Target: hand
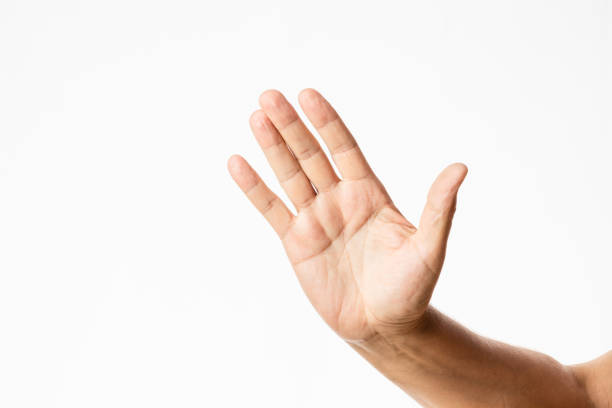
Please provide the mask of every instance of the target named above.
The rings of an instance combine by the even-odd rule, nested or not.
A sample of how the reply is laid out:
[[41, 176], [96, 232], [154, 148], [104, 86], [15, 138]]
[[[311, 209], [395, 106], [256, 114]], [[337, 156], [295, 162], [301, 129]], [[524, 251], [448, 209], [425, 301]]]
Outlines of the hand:
[[306, 89], [299, 94], [299, 104], [325, 143], [342, 177], [338, 177], [321, 147], [283, 95], [275, 90], [264, 91], [258, 100], [262, 109], [254, 112], [250, 119], [250, 126], [268, 161], [297, 211], [297, 216], [271, 191], [242, 157], [235, 155], [228, 160], [228, 168], [234, 180], [279, 235], [301, 285], [314, 307], [330, 327], [348, 342], [366, 341], [377, 335], [410, 330], [417, 326], [424, 315], [443, 264], [447, 240], [455, 207], [457, 192], [467, 172], [466, 166], [459, 163], [452, 164], [439, 175], [431, 187], [418, 229], [401, 214], [368, 164], [350, 132], [331, 105], [316, 90]]

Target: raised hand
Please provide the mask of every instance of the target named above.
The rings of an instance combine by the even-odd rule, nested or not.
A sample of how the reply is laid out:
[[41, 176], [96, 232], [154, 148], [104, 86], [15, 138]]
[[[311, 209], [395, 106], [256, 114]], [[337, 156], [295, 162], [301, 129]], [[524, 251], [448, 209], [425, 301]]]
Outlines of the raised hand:
[[259, 98], [261, 109], [254, 112], [250, 119], [250, 126], [268, 161], [297, 211], [296, 215], [272, 192], [243, 158], [237, 155], [229, 157], [228, 168], [234, 180], [279, 235], [303, 289], [313, 305], [328, 325], [347, 341], [365, 341], [379, 334], [410, 330], [418, 325], [426, 310], [443, 264], [448, 236], [455, 207], [457, 192], [467, 172], [465, 165], [458, 163], [448, 166], [435, 180], [428, 195], [418, 228], [404, 218], [372, 171], [352, 135], [331, 105], [314, 89], [305, 89], [298, 95], [302, 109], [323, 140], [340, 173], [340, 177], [336, 174], [323, 150], [284, 96], [276, 90], [265, 91]]

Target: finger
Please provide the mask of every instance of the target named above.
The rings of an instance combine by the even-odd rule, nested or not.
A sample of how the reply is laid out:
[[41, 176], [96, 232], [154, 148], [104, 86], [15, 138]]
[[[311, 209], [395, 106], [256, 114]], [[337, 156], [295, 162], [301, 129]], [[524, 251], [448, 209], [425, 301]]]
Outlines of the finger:
[[332, 157], [342, 177], [346, 180], [353, 180], [367, 177], [373, 174], [372, 171], [354, 138], [337, 113], [327, 100], [319, 93], [315, 89], [307, 88], [300, 92], [298, 99], [305, 114], [321, 136], [329, 150]]
[[293, 215], [285, 205], [265, 184], [243, 157], [236, 155], [232, 155], [228, 161], [228, 169], [233, 179], [247, 196], [251, 202], [267, 220], [281, 238], [285, 235], [293, 219]]
[[445, 168], [438, 176], [432, 185], [428, 194], [427, 201], [420, 220], [418, 234], [422, 235], [426, 251], [435, 258], [442, 260], [444, 255], [449, 234], [456, 206], [457, 193], [467, 173], [467, 167], [461, 163], [454, 163]]
[[249, 122], [252, 130], [269, 163], [289, 198], [298, 210], [309, 205], [316, 196], [316, 194], [308, 178], [305, 174], [300, 165], [289, 149], [278, 131], [267, 116], [263, 110], [257, 110], [251, 116]]
[[330, 162], [317, 141], [302, 121], [293, 107], [278, 90], [267, 90], [260, 95], [259, 102], [264, 111], [278, 130], [285, 142], [299, 162], [304, 172], [318, 191], [326, 191], [336, 184], [339, 180], [332, 167]]

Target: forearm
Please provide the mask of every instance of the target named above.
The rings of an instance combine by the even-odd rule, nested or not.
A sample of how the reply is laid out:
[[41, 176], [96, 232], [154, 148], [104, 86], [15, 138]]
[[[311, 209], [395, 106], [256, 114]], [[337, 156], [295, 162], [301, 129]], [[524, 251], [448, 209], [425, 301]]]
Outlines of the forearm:
[[612, 351], [611, 351], [591, 361], [584, 363], [570, 366], [579, 382], [588, 392], [596, 407], [601, 408], [612, 408]]
[[472, 332], [430, 307], [423, 319], [423, 324], [407, 333], [398, 332], [390, 335], [379, 335], [365, 342], [350, 345], [386, 376], [425, 407], [572, 407], [580, 408], [594, 407], [582, 385], [577, 380], [572, 370], [544, 354], [487, 339]]

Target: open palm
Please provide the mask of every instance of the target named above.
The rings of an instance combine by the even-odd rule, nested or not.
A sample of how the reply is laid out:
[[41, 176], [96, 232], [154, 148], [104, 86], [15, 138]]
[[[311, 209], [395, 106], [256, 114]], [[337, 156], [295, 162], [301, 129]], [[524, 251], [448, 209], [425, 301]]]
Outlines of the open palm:
[[410, 329], [416, 325], [426, 310], [442, 266], [458, 189], [468, 170], [463, 164], [452, 164], [439, 175], [431, 187], [418, 229], [403, 217], [368, 164], [350, 132], [331, 105], [314, 89], [304, 89], [298, 97], [304, 112], [325, 143], [342, 177], [338, 177], [320, 146], [286, 98], [276, 90], [265, 91], [259, 98], [261, 109], [254, 112], [250, 119], [251, 128], [281, 184], [297, 210], [296, 215], [271, 191], [242, 157], [235, 155], [228, 160], [229, 171], [236, 182], [279, 235], [303, 289], [320, 315], [343, 339], [350, 341], [363, 341], [385, 332]]

